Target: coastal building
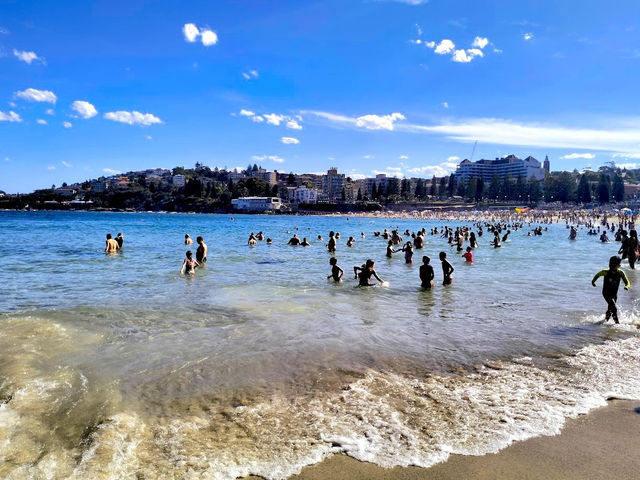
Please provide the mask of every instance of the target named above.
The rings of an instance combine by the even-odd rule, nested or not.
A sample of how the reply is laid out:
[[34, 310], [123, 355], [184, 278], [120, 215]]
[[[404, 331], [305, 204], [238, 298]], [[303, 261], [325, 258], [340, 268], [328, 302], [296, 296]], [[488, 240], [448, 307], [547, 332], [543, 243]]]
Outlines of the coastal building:
[[172, 176], [172, 182], [174, 186], [179, 188], [185, 186], [185, 176], [181, 174], [177, 174]]
[[59, 187], [55, 189], [55, 193], [59, 194], [63, 196], [71, 197], [75, 195], [77, 192], [74, 188], [68, 187]]
[[343, 188], [345, 184], [345, 174], [338, 174], [337, 168], [333, 167], [328, 170], [326, 175], [323, 178], [323, 192], [327, 197], [331, 201], [336, 201], [341, 200]]
[[318, 198], [318, 194], [317, 190], [308, 188], [306, 186], [302, 186], [295, 189], [293, 193], [293, 199], [294, 203], [317, 203]]
[[106, 191], [109, 187], [109, 183], [105, 181], [95, 180], [94, 179], [91, 183], [91, 188], [92, 192], [98, 193], [102, 193]]
[[463, 160], [458, 166], [455, 173], [456, 181], [461, 182], [468, 183], [471, 178], [481, 178], [488, 185], [496, 174], [501, 180], [508, 176], [515, 179], [521, 176], [527, 179], [543, 180], [545, 177], [545, 171], [540, 162], [531, 156], [524, 159], [520, 159], [514, 155], [509, 156], [492, 160], [488, 160], [484, 159], [472, 162], [467, 159]]
[[239, 211], [252, 212], [263, 212], [280, 210], [282, 206], [279, 197], [242, 197], [237, 199], [233, 199], [231, 203], [232, 203], [233, 208]]
[[264, 180], [272, 186], [277, 184], [277, 172], [273, 171], [268, 171], [262, 168], [257, 169], [259, 170], [253, 170], [249, 172], [249, 176], [256, 178], [260, 178]]

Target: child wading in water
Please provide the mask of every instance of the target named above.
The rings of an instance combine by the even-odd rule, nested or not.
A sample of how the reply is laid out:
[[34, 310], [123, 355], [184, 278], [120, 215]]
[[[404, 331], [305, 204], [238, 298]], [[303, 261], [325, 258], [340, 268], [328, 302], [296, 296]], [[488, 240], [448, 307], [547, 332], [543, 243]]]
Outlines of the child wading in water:
[[191, 275], [195, 272], [195, 268], [200, 265], [196, 260], [192, 258], [192, 253], [189, 249], [186, 253], [186, 257], [183, 262], [181, 270], [181, 274]]
[[454, 269], [448, 260], [446, 260], [446, 252], [440, 252], [439, 257], [442, 263], [443, 277], [443, 285], [448, 285], [452, 284], [452, 280], [451, 275], [453, 273]]
[[421, 265], [419, 270], [420, 274], [421, 284], [422, 288], [427, 289], [431, 289], [433, 286], [434, 272], [433, 268], [430, 264], [430, 258], [427, 256], [423, 256], [423, 265]]
[[332, 267], [331, 273], [327, 278], [328, 280], [332, 278], [335, 282], [339, 282], [341, 279], [344, 273], [343, 269], [339, 266], [337, 264], [337, 259], [333, 256], [329, 261], [329, 262]]
[[615, 323], [619, 323], [616, 304], [617, 300], [617, 295], [621, 278], [625, 284], [624, 289], [628, 290], [630, 283], [625, 274], [620, 268], [621, 262], [621, 257], [614, 256], [609, 259], [609, 269], [598, 272], [592, 279], [592, 284], [595, 288], [597, 279], [602, 276], [604, 277], [603, 284], [602, 294], [608, 306], [605, 318], [605, 321], [612, 317]]

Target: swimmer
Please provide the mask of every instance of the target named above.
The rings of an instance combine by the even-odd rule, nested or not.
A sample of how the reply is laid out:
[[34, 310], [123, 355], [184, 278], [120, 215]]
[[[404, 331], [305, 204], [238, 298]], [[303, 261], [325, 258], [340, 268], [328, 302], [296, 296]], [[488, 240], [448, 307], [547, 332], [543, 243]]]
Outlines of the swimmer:
[[302, 246], [307, 247], [305, 246], [310, 246], [310, 243], [307, 241], [306, 237], [303, 237], [303, 239], [301, 243], [299, 244]]
[[467, 247], [466, 249], [466, 253], [465, 253], [462, 255], [465, 259], [467, 263], [473, 263], [473, 255], [471, 247]]
[[603, 284], [602, 294], [608, 306], [605, 317], [605, 322], [612, 318], [616, 324], [619, 323], [616, 303], [620, 280], [623, 280], [625, 290], [629, 289], [630, 283], [624, 272], [620, 270], [621, 258], [617, 256], [612, 256], [609, 261], [609, 269], [598, 272], [592, 279], [592, 284], [595, 288], [597, 279], [602, 276], [604, 277]]
[[323, 241], [323, 239], [322, 235], [318, 235], [317, 238], [319, 241]]
[[206, 244], [205, 244], [202, 236], [198, 236], [196, 240], [199, 246], [198, 247], [196, 251], [196, 260], [200, 263], [206, 263], [207, 261], [207, 256], [208, 248]]
[[266, 240], [266, 244], [269, 245], [273, 244], [272, 243], [272, 239], [268, 237]]
[[355, 239], [351, 236], [350, 236], [346, 244], [347, 247], [353, 247], [354, 243], [355, 243]]
[[609, 236], [608, 238], [607, 232], [608, 231], [604, 230], [601, 235], [600, 237], [600, 241], [603, 243], [609, 243], [610, 241]]
[[297, 235], [298, 234], [293, 234], [293, 235], [288, 242], [288, 246], [289, 245], [295, 246], [300, 245], [300, 240]]
[[107, 235], [106, 233], [106, 243], [105, 252], [108, 253], [116, 253], [119, 249], [120, 248], [117, 241], [112, 238], [112, 234], [108, 233]]
[[393, 241], [391, 240], [389, 240], [386, 252], [386, 257], [391, 259], [393, 254], [401, 250], [394, 250], [393, 247]]
[[359, 279], [359, 286], [371, 286], [370, 279], [372, 275], [381, 283], [385, 282], [377, 274], [374, 269], [374, 260], [368, 259], [365, 264], [361, 267], [355, 266], [353, 267], [355, 276], [355, 278]]
[[186, 257], [183, 262], [180, 273], [183, 275], [191, 275], [195, 272], [195, 268], [200, 265], [196, 260], [192, 258], [192, 253], [189, 249], [186, 253]]
[[442, 263], [443, 277], [443, 285], [448, 285], [452, 284], [452, 280], [451, 275], [454, 270], [453, 266], [446, 259], [446, 253], [441, 251], [439, 255], [439, 259], [440, 259]]
[[494, 231], [494, 239], [489, 243], [494, 246], [494, 248], [501, 248], [500, 237], [498, 230]]
[[264, 236], [262, 231], [261, 231], [256, 235], [256, 239], [259, 241], [263, 241], [264, 240]]
[[401, 250], [405, 253], [405, 263], [408, 264], [413, 264], [412, 259], [414, 251], [412, 243], [408, 240]]
[[187, 245], [192, 245], [194, 243], [192, 238], [191, 238], [189, 234], [185, 234], [185, 239], [184, 244]]
[[247, 243], [249, 246], [253, 246], [257, 245], [257, 240], [254, 234], [254, 232], [251, 232]]
[[333, 258], [330, 258], [329, 262], [332, 267], [331, 273], [327, 278], [328, 280], [334, 278], [332, 279], [336, 282], [340, 282], [342, 277], [344, 273], [343, 269], [339, 266], [337, 264], [337, 260], [335, 257], [331, 257]]
[[422, 266], [421, 264], [419, 272], [421, 281], [421, 287], [424, 289], [429, 289], [433, 288], [434, 271], [432, 266], [430, 264], [430, 257], [426, 256], [422, 256], [423, 264]]
[[120, 249], [123, 247], [124, 238], [122, 233], [118, 233], [115, 240], [118, 244]]
[[327, 245], [328, 251], [331, 253], [336, 252], [336, 248], [337, 244], [334, 232], [330, 231], [329, 235], [329, 239]]

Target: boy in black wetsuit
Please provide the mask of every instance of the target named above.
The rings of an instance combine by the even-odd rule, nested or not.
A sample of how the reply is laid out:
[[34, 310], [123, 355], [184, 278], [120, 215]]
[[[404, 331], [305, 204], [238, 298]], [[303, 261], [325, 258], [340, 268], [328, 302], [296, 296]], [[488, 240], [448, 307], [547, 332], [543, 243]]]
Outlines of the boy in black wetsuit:
[[339, 266], [337, 264], [337, 260], [335, 257], [331, 257], [329, 262], [332, 267], [331, 273], [332, 274], [327, 277], [327, 279], [331, 279], [332, 277], [335, 282], [340, 282], [341, 279], [344, 273], [343, 269]]
[[420, 266], [420, 274], [421, 284], [422, 288], [427, 289], [431, 289], [432, 287], [434, 276], [434, 272], [433, 268], [430, 264], [430, 258], [427, 256], [423, 256], [423, 265]]
[[620, 281], [622, 279], [625, 285], [623, 289], [628, 290], [630, 283], [625, 274], [620, 268], [621, 262], [621, 257], [614, 256], [609, 259], [609, 269], [598, 272], [592, 279], [592, 284], [595, 288], [597, 279], [602, 276], [604, 277], [602, 294], [608, 306], [606, 314], [605, 321], [612, 317], [615, 323], [619, 323], [617, 313], [617, 297]]

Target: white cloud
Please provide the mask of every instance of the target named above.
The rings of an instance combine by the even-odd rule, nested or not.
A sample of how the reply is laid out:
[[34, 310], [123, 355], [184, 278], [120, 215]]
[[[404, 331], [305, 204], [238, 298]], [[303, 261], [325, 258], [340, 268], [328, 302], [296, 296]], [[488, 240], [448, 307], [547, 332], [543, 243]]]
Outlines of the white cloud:
[[130, 112], [126, 111], [118, 111], [105, 113], [103, 117], [110, 120], [131, 125], [135, 125], [148, 126], [154, 124], [159, 124], [163, 123], [159, 118], [152, 114], [146, 112], [145, 114], [135, 111]]
[[10, 111], [7, 113], [0, 111], [0, 121], [15, 122], [22, 122], [20, 115], [13, 111]]
[[13, 108], [16, 108], [17, 106], [17, 104], [15, 102], [11, 101], [7, 103], [9, 104], [9, 106]]
[[454, 49], [455, 45], [451, 40], [447, 39], [443, 39], [435, 48], [435, 53], [438, 54], [442, 55], [451, 53]]
[[9, 33], [10, 32], [6, 29], [2, 27], [0, 27], [0, 34], [5, 35]]
[[49, 166], [48, 165], [47, 170], [51, 171], [56, 170], [56, 167], [54, 166]]
[[69, 168], [73, 167], [71, 166], [73, 165], [65, 161], [61, 161], [61, 164], [66, 167]]
[[482, 49], [486, 46], [489, 42], [488, 38], [476, 36], [472, 44], [472, 47], [476, 47]]
[[447, 159], [448, 162], [455, 162], [461, 159], [457, 156], [449, 156]]
[[264, 118], [262, 116], [256, 115], [251, 117], [250, 117], [252, 121], [256, 123], [260, 123], [264, 122]]
[[292, 119], [287, 121], [286, 126], [287, 128], [297, 130], [301, 130], [302, 128], [302, 126], [295, 120]]
[[436, 45], [437, 44], [433, 41], [428, 41], [430, 42], [424, 41], [423, 43], [427, 48], [434, 49]]
[[145, 138], [148, 140], [152, 140], [153, 137], [151, 135], [147, 135]]
[[255, 70], [251, 70], [248, 72], [243, 72], [242, 75], [246, 80], [249, 80], [253, 78], [257, 78], [259, 77], [259, 73], [254, 69]]
[[401, 155], [399, 158], [399, 159], [404, 160], [408, 159], [409, 157], [406, 155]]
[[293, 137], [283, 137], [282, 136], [281, 141], [283, 144], [298, 144], [300, 143], [298, 139]]
[[394, 130], [394, 123], [398, 120], [403, 120], [406, 118], [400, 113], [393, 113], [389, 115], [373, 115], [375, 114], [366, 115], [356, 118], [356, 126], [372, 130]]
[[21, 51], [14, 49], [13, 52], [14, 56], [18, 58], [19, 60], [24, 62], [30, 65], [33, 61], [37, 61], [43, 64], [46, 64], [45, 59], [38, 56], [35, 52], [29, 51]]
[[467, 50], [467, 54], [471, 56], [471, 58], [477, 57], [484, 57], [484, 54], [482, 50], [476, 48], [472, 48]]
[[43, 90], [39, 90], [32, 88], [28, 88], [25, 90], [16, 92], [15, 95], [16, 96], [23, 99], [28, 101], [54, 103], [55, 104], [57, 100], [57, 96], [51, 91]]
[[4, 157], [4, 162], [8, 162], [7, 163], [11, 162], [11, 159], [8, 157]]
[[472, 56], [468, 56], [465, 50], [460, 49], [455, 51], [453, 55], [451, 59], [455, 62], [462, 63], [470, 63], [473, 58]]
[[372, 155], [365, 155], [361, 158], [366, 159], [371, 159], [376, 158]]
[[243, 72], [242, 75], [246, 80], [250, 80], [251, 78], [252, 77], [248, 74]]
[[634, 169], [638, 168], [639, 164], [635, 163], [616, 163], [616, 167], [623, 169]]
[[67, 121], [63, 121], [65, 122], [62, 122], [63, 127], [67, 129], [72, 128], [72, 123]]
[[280, 124], [285, 118], [283, 115], [279, 115], [274, 113], [270, 114], [265, 114], [263, 115], [266, 120], [268, 124], [273, 124], [271, 125], [279, 126]]
[[242, 116], [252, 117], [256, 114], [252, 111], [244, 109], [241, 109], [240, 113], [238, 113]]
[[416, 6], [427, 4], [429, 0], [380, 0], [383, 1], [398, 3], [402, 3], [407, 5]]
[[200, 33], [201, 37], [201, 41], [204, 46], [210, 46], [215, 45], [218, 41], [218, 37], [216, 33], [213, 31], [208, 29], [206, 30], [202, 30]]
[[47, 125], [47, 121], [44, 119], [37, 119], [36, 122], [41, 125]]
[[257, 161], [262, 161], [267, 159], [267, 156], [265, 155], [253, 155], [251, 158], [252, 160]]
[[78, 101], [80, 100], [72, 102], [71, 109], [78, 113], [78, 115], [84, 119], [88, 119], [95, 116], [99, 113], [94, 106], [90, 103], [85, 101]]
[[46, 114], [51, 116], [55, 115], [55, 111], [52, 109], [50, 108], [45, 111]]
[[449, 107], [449, 106], [448, 102], [442, 102], [441, 104], [443, 108], [448, 109]]
[[415, 175], [419, 175], [423, 176], [430, 177], [434, 176], [439, 177], [447, 176], [454, 172], [457, 166], [457, 164], [449, 162], [444, 162], [434, 165], [430, 165], [419, 167], [410, 168], [406, 170], [407, 173]]
[[523, 35], [523, 39], [527, 41], [533, 38], [534, 36], [534, 34], [529, 32], [524, 34]]
[[408, 40], [412, 43], [417, 44], [415, 45], [419, 45], [423, 42], [422, 41], [421, 39], [416, 39], [414, 40]]
[[267, 158], [270, 160], [276, 163], [283, 163], [284, 161], [284, 159], [276, 155], [271, 155]]
[[640, 159], [640, 153], [614, 153], [611, 158], [617, 158], [636, 159]]
[[196, 25], [192, 23], [184, 24], [182, 31], [186, 41], [192, 43], [196, 41], [200, 33]]
[[108, 168], [103, 168], [103, 172], [108, 174], [113, 175], [121, 174], [123, 172], [114, 169]]
[[564, 159], [591, 159], [595, 158], [595, 155], [590, 153], [571, 153], [573, 154], [568, 154], [561, 157], [559, 158]]

